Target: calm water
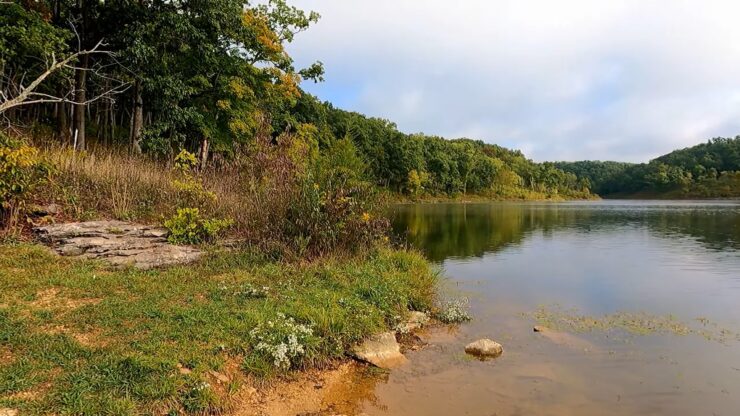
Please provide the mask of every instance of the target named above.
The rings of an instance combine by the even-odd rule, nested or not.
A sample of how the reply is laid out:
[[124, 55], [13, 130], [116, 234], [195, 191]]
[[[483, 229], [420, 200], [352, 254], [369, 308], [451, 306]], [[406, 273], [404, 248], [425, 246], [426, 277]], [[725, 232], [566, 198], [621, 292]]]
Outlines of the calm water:
[[[364, 403], [363, 412], [377, 415], [740, 415], [740, 302], [740, 202], [684, 202], [606, 201], [601, 202], [549, 204], [533, 203], [402, 205], [394, 209], [394, 232], [443, 266], [450, 292], [469, 297], [473, 321], [456, 329], [436, 329], [425, 335], [431, 346], [408, 354], [411, 363], [393, 371], [375, 387], [375, 399]], [[597, 316], [619, 312], [643, 312], [658, 316], [672, 315], [693, 327], [702, 327], [699, 317], [711, 321], [704, 327], [716, 334], [722, 329], [730, 331], [721, 342], [696, 335], [653, 334], [640, 336], [614, 331], [565, 334], [555, 338], [533, 333], [533, 312], [543, 305], [549, 310], [576, 310], [581, 314]], [[483, 362], [468, 359], [462, 351], [465, 343], [487, 336], [504, 344], [506, 353], [496, 360]]]

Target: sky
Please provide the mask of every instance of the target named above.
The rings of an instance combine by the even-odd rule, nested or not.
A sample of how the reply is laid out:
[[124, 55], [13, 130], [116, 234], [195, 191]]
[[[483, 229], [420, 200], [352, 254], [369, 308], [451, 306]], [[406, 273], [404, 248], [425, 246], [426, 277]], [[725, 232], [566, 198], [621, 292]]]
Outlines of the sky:
[[326, 67], [324, 83], [304, 82], [303, 89], [342, 108], [394, 121], [403, 132], [439, 135], [448, 138], [466, 137], [519, 149], [535, 161], [592, 159], [643, 162], [678, 148], [690, 146], [717, 136], [740, 135], [740, 1], [734, 0], [457, 0], [291, 0], [290, 4], [322, 14], [319, 23], [299, 35], [287, 49], [300, 68], [320, 59]]

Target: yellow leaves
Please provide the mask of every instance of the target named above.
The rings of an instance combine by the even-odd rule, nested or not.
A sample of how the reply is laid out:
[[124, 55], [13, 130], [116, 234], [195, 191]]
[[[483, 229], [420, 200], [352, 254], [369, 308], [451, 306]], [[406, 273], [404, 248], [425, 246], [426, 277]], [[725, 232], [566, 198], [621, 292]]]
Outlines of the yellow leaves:
[[176, 179], [172, 181], [173, 187], [183, 194], [196, 201], [205, 201], [216, 202], [217, 198], [216, 194], [211, 191], [207, 191], [200, 182], [197, 182], [193, 177], [188, 177], [181, 181]]
[[303, 166], [311, 160], [315, 160], [318, 156], [318, 130], [314, 125], [307, 123], [301, 123], [296, 128], [296, 133], [290, 137], [290, 141], [287, 153], [291, 160], [299, 166]]
[[231, 91], [237, 98], [242, 99], [248, 95], [252, 95], [253, 91], [250, 87], [246, 85], [243, 79], [236, 77], [232, 77], [229, 83], [229, 88]]
[[175, 168], [183, 172], [187, 172], [197, 166], [198, 162], [196, 158], [195, 154], [191, 153], [184, 149], [183, 148], [175, 158], [174, 162]]
[[25, 145], [22, 145], [16, 148], [4, 147], [0, 147], [0, 175], [9, 172], [13, 169], [23, 169], [31, 167], [39, 163], [39, 150], [33, 147]]
[[227, 110], [231, 109], [231, 102], [228, 100], [219, 100], [216, 102], [216, 106], [220, 109], [223, 110]]
[[[6, 208], [22, 202], [32, 189], [46, 180], [50, 172], [48, 165], [42, 160], [38, 149], [23, 143], [3, 140], [5, 138], [0, 135], [0, 206]], [[11, 222], [16, 221], [11, 218]]]
[[258, 13], [254, 10], [249, 9], [244, 12], [242, 16], [242, 22], [243, 26], [252, 32], [257, 43], [270, 55], [276, 57], [284, 52], [284, 50], [279, 38], [275, 32], [270, 29], [268, 22], [268, 17]]
[[300, 82], [300, 78], [299, 74], [283, 72], [279, 77], [278, 88], [286, 99], [295, 99], [299, 98], [301, 94], [298, 86]]
[[245, 134], [250, 132], [251, 130], [248, 124], [242, 120], [237, 118], [232, 118], [228, 123], [230, 131], [235, 134]]

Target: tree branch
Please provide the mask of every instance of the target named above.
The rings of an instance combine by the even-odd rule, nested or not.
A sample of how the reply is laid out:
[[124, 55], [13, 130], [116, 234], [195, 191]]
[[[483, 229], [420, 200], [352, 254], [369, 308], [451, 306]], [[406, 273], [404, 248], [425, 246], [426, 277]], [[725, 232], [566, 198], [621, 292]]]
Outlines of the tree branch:
[[[23, 87], [22, 82], [19, 84], [18, 93], [14, 98], [7, 97], [3, 94], [2, 101], [0, 101], [0, 114], [14, 107], [33, 104], [42, 103], [70, 102], [74, 104], [85, 105], [95, 101], [105, 96], [122, 92], [128, 87], [128, 83], [110, 89], [92, 99], [81, 102], [68, 101], [63, 97], [58, 97], [34, 92], [49, 76], [61, 69], [66, 67], [70, 67], [70, 63], [82, 56], [96, 54], [111, 54], [110, 52], [98, 50], [104, 44], [101, 39], [92, 49], [79, 51], [74, 53], [59, 62], [52, 54], [52, 59], [51, 63], [43, 73], [30, 83], [27, 87]], [[32, 99], [35, 96], [40, 96], [46, 98]]]

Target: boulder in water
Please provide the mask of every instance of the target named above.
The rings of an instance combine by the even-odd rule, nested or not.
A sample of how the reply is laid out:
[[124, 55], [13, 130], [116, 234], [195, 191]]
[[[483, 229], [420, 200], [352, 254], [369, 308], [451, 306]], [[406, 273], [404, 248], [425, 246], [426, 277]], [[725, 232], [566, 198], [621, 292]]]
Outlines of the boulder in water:
[[480, 340], [473, 342], [469, 344], [465, 347], [465, 352], [472, 355], [484, 358], [489, 357], [495, 357], [499, 356], [503, 353], [503, 349], [502, 345], [492, 340], [488, 339], [480, 339]]

